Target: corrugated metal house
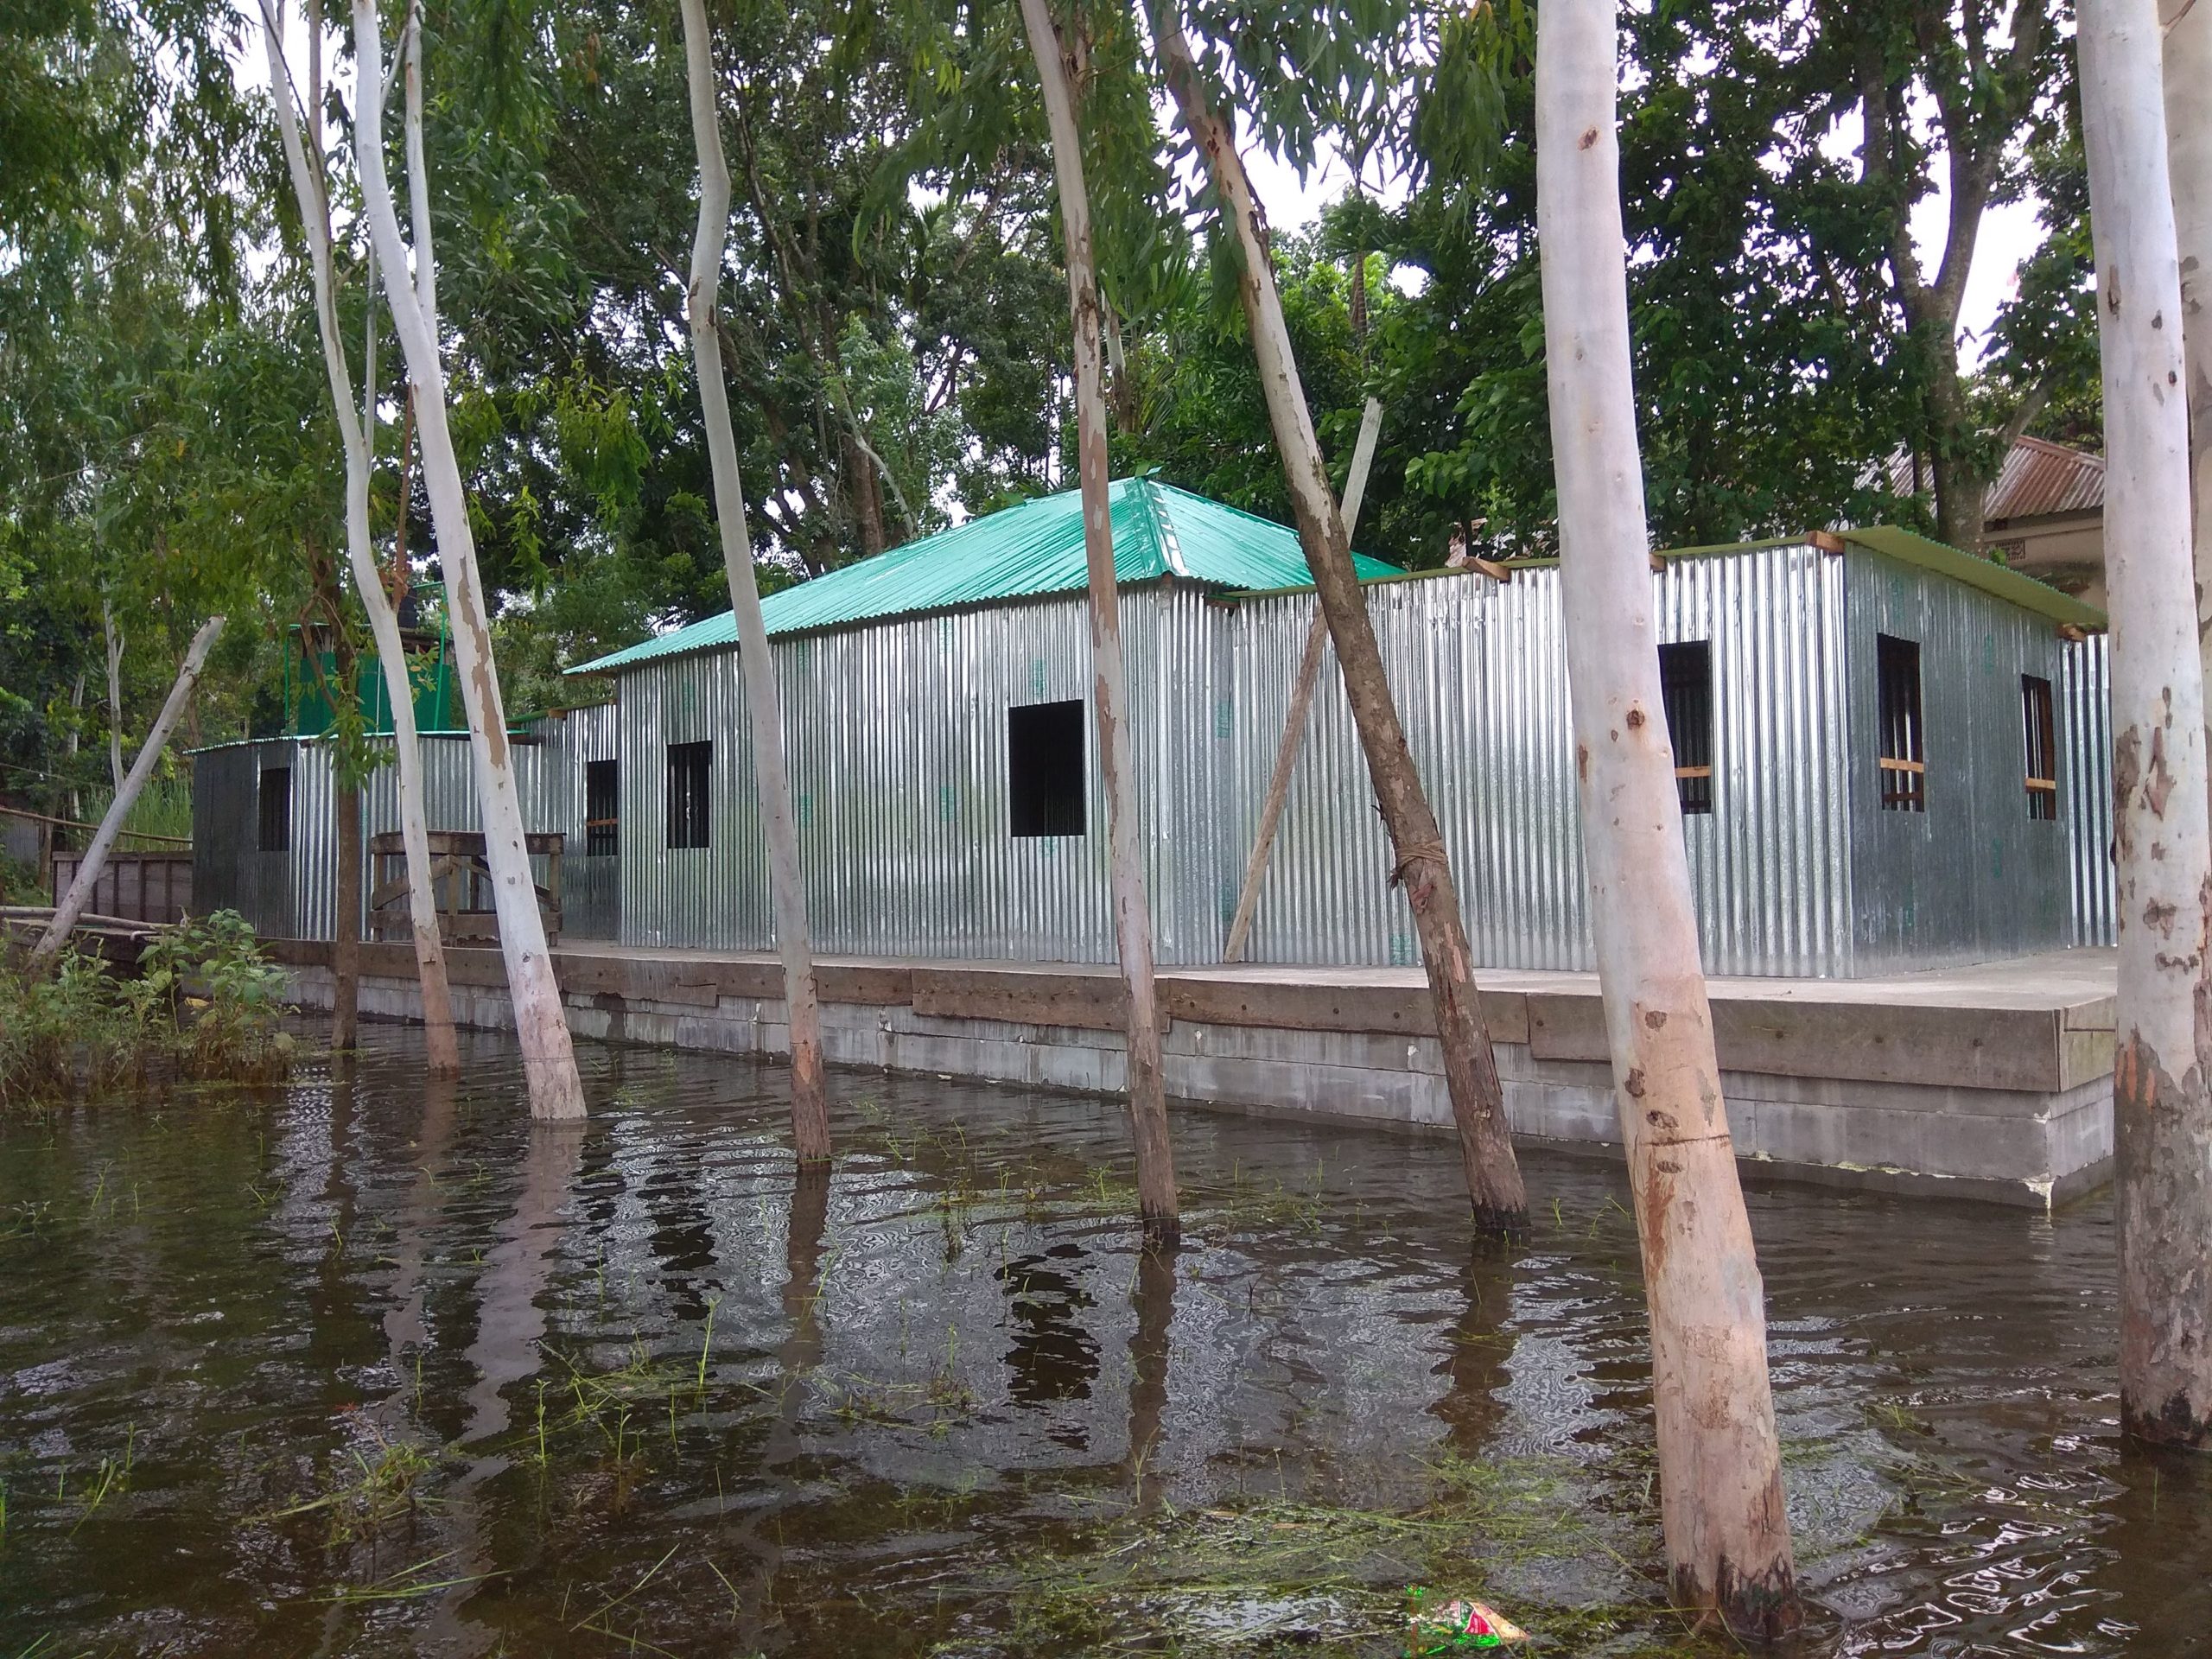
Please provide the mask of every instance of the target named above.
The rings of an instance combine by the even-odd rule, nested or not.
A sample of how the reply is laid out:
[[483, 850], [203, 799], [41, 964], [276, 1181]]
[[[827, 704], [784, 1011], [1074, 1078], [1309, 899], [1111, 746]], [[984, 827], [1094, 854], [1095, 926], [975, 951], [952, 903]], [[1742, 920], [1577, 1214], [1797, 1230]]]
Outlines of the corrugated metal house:
[[[2098, 613], [2024, 576], [1900, 531], [1880, 531], [1668, 554], [1653, 574], [1663, 674], [1708, 968], [1717, 973], [1838, 976], [1999, 957], [2110, 937], [2101, 657]], [[1110, 961], [1103, 799], [1095, 785], [1080, 504], [1072, 491], [1020, 505], [777, 594], [766, 601], [817, 943], [831, 953]], [[1147, 479], [1114, 486], [1113, 519], [1130, 690], [1129, 726], [1160, 958], [1174, 964], [1218, 959], [1314, 601], [1292, 531]], [[1484, 965], [1578, 969], [1591, 962], [1555, 565], [1522, 566], [1506, 582], [1459, 571], [1408, 575], [1363, 561], [1377, 631]], [[732, 624], [725, 614], [577, 668], [615, 679], [616, 703], [536, 751], [533, 828], [571, 828], [569, 878], [593, 864], [611, 871], [613, 901], [586, 925], [637, 945], [765, 948], [771, 941], [766, 876]], [[1255, 962], [1410, 963], [1415, 949], [1339, 683], [1326, 675], [1246, 954]], [[246, 802], [244, 782], [202, 772], [208, 793]]]

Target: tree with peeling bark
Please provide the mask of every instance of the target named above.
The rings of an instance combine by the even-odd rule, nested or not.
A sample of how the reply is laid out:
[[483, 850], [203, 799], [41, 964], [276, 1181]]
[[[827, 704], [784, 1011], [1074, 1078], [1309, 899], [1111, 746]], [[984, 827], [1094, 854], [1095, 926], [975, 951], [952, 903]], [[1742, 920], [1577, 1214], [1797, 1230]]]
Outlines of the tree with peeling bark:
[[1482, 1232], [1516, 1236], [1527, 1228], [1528, 1209], [1446, 849], [1414, 763], [1355, 571], [1339, 508], [1326, 472], [1293, 353], [1256, 201], [1229, 123], [1217, 111], [1171, 0], [1148, 0], [1154, 41], [1185, 130], [1203, 159], [1241, 258], [1237, 285], [1301, 544], [1325, 616], [1375, 793], [1398, 861], [1389, 878], [1405, 890], [1421, 944], [1476, 1225]]
[[700, 200], [687, 297], [687, 314], [709, 454], [715, 503], [752, 729], [756, 790], [766, 836], [777, 945], [782, 960], [791, 1053], [794, 1143], [802, 1163], [828, 1160], [831, 1152], [818, 1000], [794, 810], [783, 746], [779, 696], [762, 612], [728, 403], [716, 319], [723, 247], [730, 207], [730, 181], [721, 136], [711, 42], [703, 0], [682, 0], [690, 109], [701, 178]]
[[2196, 1447], [2212, 1446], [2212, 1036], [2203, 1014], [2212, 991], [2212, 804], [2207, 798], [2202, 668], [2193, 624], [2189, 410], [2183, 395], [2185, 320], [2161, 80], [2158, 0], [2085, 0], [2077, 15], [2083, 129], [2090, 191], [2107, 447], [2105, 529], [2109, 620], [2119, 958], [2114, 1073], [2115, 1187], [2120, 1273], [2120, 1392], [2123, 1429], [2146, 1440]]
[[[308, 10], [308, 119], [303, 126], [272, 0], [264, 0], [262, 10], [267, 58], [284, 153], [306, 241], [318, 323], [332, 401], [346, 455], [346, 543], [353, 586], [368, 619], [392, 715], [397, 804], [409, 890], [409, 917], [425, 1029], [428, 1068], [435, 1075], [458, 1074], [459, 1053], [429, 855], [423, 766], [410, 673], [399, 622], [375, 560], [370, 516], [371, 458], [366, 429], [354, 406], [351, 372], [338, 322], [334, 251], [329, 210], [328, 177], [321, 137], [321, 33], [320, 8]], [[340, 802], [341, 838], [351, 825], [352, 865], [359, 868], [358, 785], [352, 813]], [[351, 881], [351, 904], [340, 902], [338, 932], [345, 939], [349, 909], [359, 937], [359, 875]], [[364, 380], [373, 382], [373, 364], [368, 365]], [[341, 874], [341, 901], [349, 885]]]
[[382, 43], [375, 0], [353, 0], [357, 65], [355, 152], [364, 208], [415, 398], [423, 474], [444, 571], [454, 659], [469, 723], [470, 747], [502, 952], [533, 1117], [548, 1121], [582, 1117], [587, 1109], [537, 901], [467, 503], [449, 427], [435, 298], [435, 264], [423, 143], [419, 17], [410, 11], [402, 49], [415, 283], [407, 283], [409, 246], [403, 241], [384, 162]]
[[130, 810], [149, 780], [203, 672], [209, 654], [224, 629], [225, 619], [219, 614], [204, 624], [194, 637], [174, 684], [141, 749], [115, 794], [92, 841], [81, 856], [75, 876], [29, 959], [31, 970], [41, 973], [50, 967], [90, 902], [106, 861]]
[[1717, 1613], [1738, 1636], [1767, 1640], [1795, 1628], [1799, 1614], [1768, 1369], [1764, 1295], [1723, 1101], [1659, 673], [1632, 378], [1617, 130], [1616, 0], [1547, 0], [1538, 17], [1536, 161], [1545, 349], [1558, 491], [1564, 620], [1581, 819], [1597, 963], [1641, 1245], [1649, 1315], [1662, 1510], [1672, 1592], [1679, 1606]]
[[1099, 773], [1107, 801], [1115, 931], [1126, 1001], [1128, 1096], [1141, 1216], [1148, 1234], [1171, 1239], [1178, 1230], [1179, 1211], [1168, 1133], [1151, 917], [1140, 850], [1138, 814], [1125, 722], [1128, 696], [1114, 560], [1102, 314], [1077, 103], [1079, 71], [1045, 0], [1021, 0], [1022, 15], [1043, 92], [1058, 195], [1072, 328], [1079, 485], [1084, 533], [1092, 658], [1094, 728]]
[[2194, 565], [2197, 588], [2199, 653], [2207, 677], [2212, 678], [2212, 7], [2192, 0], [2165, 0], [2161, 7], [2163, 86], [2181, 298], [2185, 399], [2189, 416]]

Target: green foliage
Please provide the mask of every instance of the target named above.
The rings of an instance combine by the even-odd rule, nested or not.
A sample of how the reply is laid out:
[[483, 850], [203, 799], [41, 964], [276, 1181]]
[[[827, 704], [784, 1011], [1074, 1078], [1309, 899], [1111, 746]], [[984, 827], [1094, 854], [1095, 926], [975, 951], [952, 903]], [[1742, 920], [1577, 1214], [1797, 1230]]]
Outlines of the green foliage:
[[135, 978], [115, 974], [97, 958], [67, 946], [51, 975], [33, 975], [15, 961], [0, 962], [0, 1106], [48, 1105], [99, 1093], [160, 1071], [188, 1078], [254, 1084], [276, 1081], [288, 1071], [296, 1045], [282, 1027], [283, 975], [264, 959], [251, 928], [235, 912], [220, 912], [160, 930], [145, 949]]

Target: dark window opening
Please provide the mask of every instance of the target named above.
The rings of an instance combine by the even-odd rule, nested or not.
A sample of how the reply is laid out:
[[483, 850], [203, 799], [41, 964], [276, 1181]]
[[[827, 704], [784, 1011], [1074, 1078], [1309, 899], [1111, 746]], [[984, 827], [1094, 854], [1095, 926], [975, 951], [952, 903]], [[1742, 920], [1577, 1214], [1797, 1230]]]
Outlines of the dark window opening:
[[2057, 817], [2057, 763], [2052, 689], [2050, 680], [2024, 674], [2021, 678], [2028, 817], [2037, 821], [2055, 821]]
[[289, 850], [292, 798], [291, 768], [272, 767], [261, 770], [258, 776], [257, 817], [257, 848], [263, 852], [282, 852]]
[[1085, 834], [1084, 703], [1079, 700], [1009, 707], [1007, 713], [1007, 772], [1011, 834], [1016, 837], [1077, 836]]
[[588, 857], [612, 857], [617, 854], [619, 841], [619, 782], [618, 762], [613, 760], [587, 761], [585, 768], [585, 855]]
[[1709, 814], [1713, 811], [1713, 689], [1710, 642], [1697, 641], [1660, 645], [1659, 655], [1662, 697], [1669, 742], [1673, 751], [1680, 808], [1684, 814]]
[[1919, 648], [1917, 643], [1884, 634], [1877, 635], [1878, 715], [1880, 740], [1881, 810], [1921, 812], [1926, 811], [1926, 774]]
[[670, 745], [667, 751], [667, 846], [671, 849], [704, 849], [710, 844], [709, 784], [713, 747], [709, 741]]

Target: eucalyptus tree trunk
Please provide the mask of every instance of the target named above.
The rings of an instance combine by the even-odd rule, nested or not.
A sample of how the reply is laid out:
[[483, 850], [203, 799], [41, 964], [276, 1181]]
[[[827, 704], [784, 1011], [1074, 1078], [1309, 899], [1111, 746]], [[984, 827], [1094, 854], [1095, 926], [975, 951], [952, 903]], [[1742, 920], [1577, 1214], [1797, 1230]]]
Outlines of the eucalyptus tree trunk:
[[1171, 1238], [1179, 1228], [1179, 1210], [1167, 1123], [1152, 925], [1141, 856], [1137, 802], [1128, 769], [1126, 673], [1115, 573], [1101, 308], [1072, 76], [1046, 0], [1021, 0], [1021, 10], [1042, 86], [1059, 200], [1070, 296], [1077, 421], [1078, 473], [1086, 556], [1093, 677], [1093, 705], [1099, 770], [1107, 801], [1116, 937], [1126, 998], [1128, 1093], [1141, 1217], [1148, 1234]]
[[121, 673], [124, 639], [115, 622], [110, 601], [103, 596], [102, 610], [109, 722], [109, 745], [112, 791], [121, 791], [125, 773], [123, 755], [123, 702]]
[[389, 307], [414, 387], [423, 476], [445, 575], [454, 658], [470, 727], [470, 742], [499, 937], [534, 1118], [550, 1121], [582, 1117], [586, 1109], [560, 990], [550, 959], [525, 842], [525, 831], [462, 479], [448, 428], [435, 301], [434, 260], [423, 177], [419, 65], [410, 49], [407, 62], [406, 140], [417, 208], [415, 217], [416, 292], [410, 298], [404, 276], [409, 264], [384, 163], [382, 54], [375, 0], [353, 0], [357, 57], [356, 151], [365, 213], [385, 278]]
[[1407, 744], [1303, 392], [1253, 194], [1230, 125], [1213, 111], [1172, 0], [1151, 0], [1154, 38], [1185, 128], [1205, 163], [1236, 241], [1241, 266], [1238, 286], [1300, 542], [1327, 621], [1376, 798], [1398, 861], [1389, 880], [1404, 886], [1421, 944], [1476, 1227], [1508, 1236], [1526, 1231], [1528, 1208], [1446, 851]]
[[[338, 324], [326, 168], [319, 140], [310, 152], [298, 121], [291, 79], [270, 0], [263, 0], [264, 36], [283, 146], [306, 238], [325, 363], [346, 464], [346, 527], [349, 571], [368, 620], [392, 714], [397, 804], [408, 884], [409, 917], [425, 1029], [428, 1067], [434, 1075], [457, 1075], [460, 1059], [428, 848], [423, 761], [404, 638], [374, 556], [370, 514], [371, 461], [365, 424], [355, 410], [349, 370]], [[310, 21], [310, 87], [320, 84], [320, 22]], [[373, 316], [373, 279], [368, 301]], [[373, 382], [372, 358], [365, 378]]]
[[1616, 0], [1548, 0], [1539, 17], [1536, 92], [1539, 244], [1572, 714], [1596, 957], [1642, 1249], [1649, 1320], [1662, 1522], [1674, 1599], [1682, 1607], [1718, 1612], [1738, 1636], [1771, 1639], [1800, 1618], [1768, 1370], [1763, 1289], [1726, 1117], [1658, 670], [1648, 537], [1633, 398], [1616, 133]]
[[709, 454], [715, 505], [752, 728], [756, 791], [768, 842], [769, 870], [791, 1040], [793, 1141], [801, 1163], [827, 1160], [831, 1152], [818, 999], [793, 805], [783, 745], [779, 692], [760, 604], [715, 320], [722, 253], [729, 212], [730, 181], [719, 127], [709, 29], [703, 0], [683, 0], [690, 109], [701, 175], [700, 207], [691, 264], [687, 310]]
[[47, 931], [32, 950], [29, 965], [35, 974], [48, 968], [89, 904], [106, 861], [127, 817], [153, 771], [202, 673], [207, 658], [223, 628], [225, 619], [219, 614], [203, 624], [190, 644], [175, 682], [135, 760], [115, 793], [92, 841], [80, 857], [76, 875], [58, 906]]
[[2183, 309], [2161, 83], [2158, 0], [2084, 0], [2076, 15], [2083, 130], [2091, 201], [2107, 455], [2105, 528], [2110, 620], [2119, 961], [2114, 1089], [2116, 1200], [2120, 1274], [2120, 1399], [2123, 1429], [2151, 1441], [2202, 1447], [2212, 1443], [2212, 1045], [2205, 1022], [2212, 925], [2212, 831], [2208, 826], [2202, 670], [2194, 629], [2187, 403], [2175, 392], [2184, 375]]
[[2190, 425], [2194, 566], [2197, 588], [2199, 657], [2207, 677], [2212, 677], [2212, 9], [2189, 0], [2164, 0], [2162, 61], [2169, 162], [2180, 281], [2185, 397]]
[[[1313, 700], [1319, 683], [1328, 638], [1326, 615], [1317, 604], [1291, 689], [1289, 705], [1237, 902], [1224, 947], [1224, 963], [1241, 960], [1307, 725]], [[1346, 485], [1343, 512], [1347, 545], [1355, 531], [1382, 413], [1379, 401], [1367, 399]]]

